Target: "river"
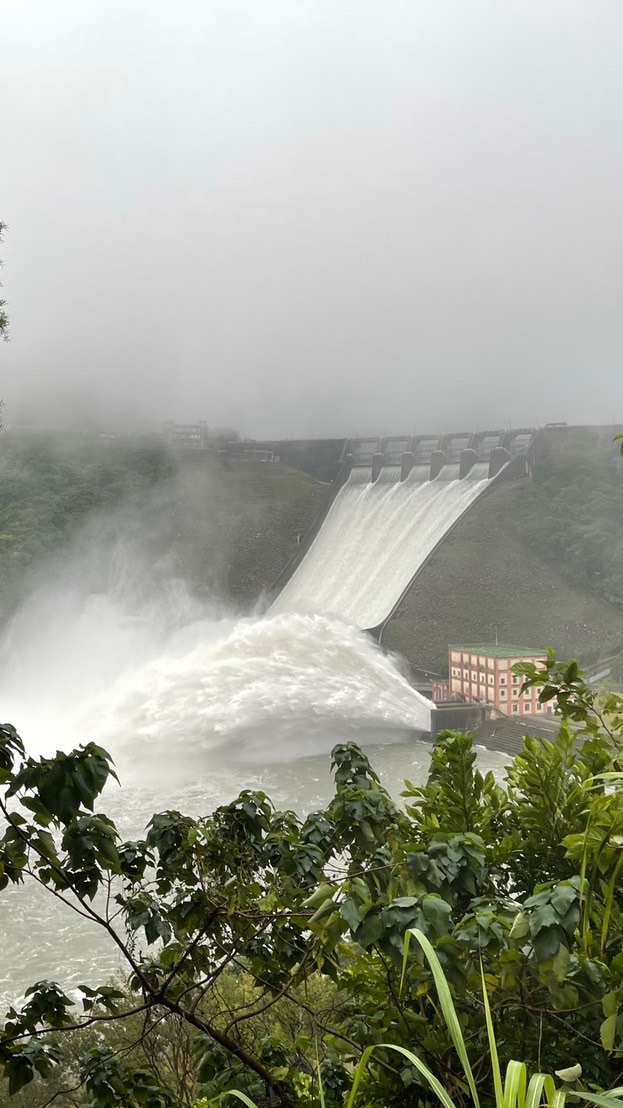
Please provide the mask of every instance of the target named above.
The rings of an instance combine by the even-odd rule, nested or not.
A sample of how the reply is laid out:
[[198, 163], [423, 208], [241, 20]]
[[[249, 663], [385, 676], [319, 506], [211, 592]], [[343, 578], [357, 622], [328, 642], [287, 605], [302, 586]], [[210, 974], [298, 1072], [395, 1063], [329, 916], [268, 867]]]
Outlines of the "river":
[[[122, 836], [138, 836], [153, 811], [173, 808], [195, 815], [207, 814], [245, 788], [262, 788], [276, 804], [303, 813], [325, 804], [331, 795], [330, 751], [334, 743], [353, 740], [364, 746], [388, 791], [398, 798], [405, 777], [420, 782], [426, 777], [430, 747], [416, 738], [426, 728], [430, 706], [408, 683], [397, 659], [387, 656], [362, 632], [334, 618], [295, 614], [235, 618], [218, 607], [192, 602], [179, 582], [170, 582], [162, 594], [137, 608], [123, 594], [88, 592], [75, 586], [43, 590], [25, 605], [3, 637], [0, 651], [2, 712], [19, 730], [30, 752], [47, 754], [93, 738], [114, 756], [122, 786], [109, 785], [100, 806], [117, 820]], [[29, 882], [23, 887], [7, 890], [0, 898], [3, 956], [0, 968], [0, 998], [5, 1002], [18, 1000], [27, 984], [42, 978], [56, 979], [68, 990], [81, 982], [102, 981], [120, 966], [114, 947], [89, 924]], [[504, 756], [482, 751], [482, 766], [502, 771]]]

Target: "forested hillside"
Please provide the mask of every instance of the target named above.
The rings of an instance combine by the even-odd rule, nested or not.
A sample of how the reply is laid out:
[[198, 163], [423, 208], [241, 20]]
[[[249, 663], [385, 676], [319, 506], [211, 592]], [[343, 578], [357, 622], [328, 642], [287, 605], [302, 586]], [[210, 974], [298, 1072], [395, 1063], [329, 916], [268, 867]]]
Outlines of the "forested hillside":
[[120, 440], [109, 440], [77, 434], [56, 435], [32, 432], [4, 432], [0, 437], [0, 604], [5, 611], [13, 606], [28, 586], [30, 574], [48, 558], [66, 547], [82, 524], [95, 513], [117, 508], [122, 502], [138, 502], [157, 485], [171, 478], [175, 468], [163, 447], [156, 443], [134, 444]]
[[553, 445], [536, 467], [533, 480], [520, 486], [513, 505], [513, 520], [517, 535], [548, 562], [560, 567], [567, 578], [589, 588], [605, 599], [623, 607], [623, 459], [614, 451], [610, 438], [588, 429], [577, 429]]
[[180, 464], [173, 487], [167, 497], [167, 523], [162, 525], [163, 538], [172, 556], [176, 572], [200, 592], [207, 591], [229, 600], [242, 610], [250, 610], [271, 586], [296, 549], [298, 540], [309, 529], [328, 497], [328, 489], [306, 474], [277, 463], [233, 462], [225, 466], [216, 463], [207, 466], [194, 463]]
[[383, 638], [390, 648], [404, 653], [413, 664], [446, 672], [448, 646], [452, 642], [507, 640], [554, 647], [564, 656], [579, 656], [587, 664], [623, 649], [623, 461], [615, 451], [610, 437], [582, 429], [564, 434], [538, 462], [533, 478], [501, 483], [480, 500], [446, 540], [416, 580]]
[[[6, 432], [0, 435], [0, 612], [6, 616], [32, 586], [59, 564], [59, 556], [80, 536], [80, 556], [96, 556], [103, 565], [121, 539], [142, 561], [166, 563], [166, 572], [185, 580], [196, 595], [210, 596], [248, 610], [276, 578], [323, 504], [328, 491], [307, 475], [279, 464], [237, 462], [226, 466], [210, 460], [179, 462], [156, 440], [137, 443], [121, 439], [101, 439], [92, 435], [56, 435], [31, 432]], [[99, 580], [109, 579], [116, 573], [114, 564]]]

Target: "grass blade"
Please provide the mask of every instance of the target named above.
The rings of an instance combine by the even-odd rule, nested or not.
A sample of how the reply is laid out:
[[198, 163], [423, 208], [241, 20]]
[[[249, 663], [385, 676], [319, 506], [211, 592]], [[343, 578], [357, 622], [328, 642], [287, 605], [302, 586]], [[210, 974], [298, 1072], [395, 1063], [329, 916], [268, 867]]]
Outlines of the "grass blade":
[[224, 1099], [225, 1097], [232, 1096], [238, 1099], [248, 1107], [246, 1108], [257, 1108], [256, 1103], [240, 1090], [232, 1089], [233, 1090], [228, 1090], [222, 1093], [218, 1099]]
[[623, 1101], [620, 1096], [612, 1094], [623, 1092], [623, 1089], [617, 1089], [610, 1093], [600, 1094], [575, 1090], [570, 1091], [569, 1095], [575, 1098], [577, 1097], [588, 1102], [596, 1105], [600, 1108], [621, 1108]]
[[504, 1084], [503, 1098], [504, 1108], [524, 1108], [526, 1093], [526, 1064], [514, 1060], [510, 1060], [507, 1066]]
[[[427, 937], [418, 928], [412, 928], [410, 933], [420, 945], [428, 961], [436, 986], [440, 1004], [450, 1035], [462, 1065], [476, 1108], [480, 1108], [480, 1104], [476, 1084], [469, 1060], [461, 1028], [445, 974], [437, 955]], [[498, 1104], [502, 1107], [502, 1100]]]
[[399, 997], [402, 997], [405, 976], [406, 972], [412, 932], [411, 930], [407, 930], [404, 937], [403, 946], [403, 956], [401, 976], [400, 980], [398, 993]]
[[623, 865], [623, 853], [621, 853], [617, 862], [611, 879], [608, 886], [608, 890], [605, 904], [601, 935], [600, 951], [602, 958], [605, 949], [610, 925], [610, 921], [614, 902], [614, 898], [619, 874]]
[[326, 1108], [325, 1103], [325, 1099], [320, 1060], [318, 1044], [318, 1038], [315, 1039], [316, 1057], [317, 1066], [316, 1067], [319, 1089], [319, 1096], [321, 1108]]
[[554, 1080], [551, 1076], [541, 1073], [537, 1073], [532, 1076], [528, 1085], [524, 1108], [538, 1108], [542, 1101], [544, 1090], [546, 1095], [548, 1104], [551, 1104], [556, 1094], [556, 1088]]
[[499, 1108], [504, 1108], [505, 1102], [497, 1046], [491, 1013], [483, 966], [481, 960], [481, 979], [487, 1032], [494, 1083], [496, 1103]]
[[403, 1055], [425, 1080], [445, 1108], [457, 1108], [453, 1100], [440, 1082], [434, 1075], [425, 1063], [420, 1060], [413, 1052], [404, 1047], [393, 1044], [373, 1044], [365, 1049], [355, 1072], [352, 1086], [346, 1104], [346, 1108], [353, 1108], [358, 1089], [372, 1053], [377, 1049], [390, 1050]]

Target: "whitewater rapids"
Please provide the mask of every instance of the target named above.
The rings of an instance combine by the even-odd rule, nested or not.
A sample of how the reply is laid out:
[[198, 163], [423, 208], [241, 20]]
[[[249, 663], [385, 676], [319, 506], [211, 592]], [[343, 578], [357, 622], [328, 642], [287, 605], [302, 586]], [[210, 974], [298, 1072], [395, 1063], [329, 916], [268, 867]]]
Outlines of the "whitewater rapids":
[[42, 753], [90, 738], [105, 746], [124, 767], [178, 769], [190, 761], [209, 768], [226, 762], [291, 760], [330, 750], [335, 743], [352, 739], [364, 744], [397, 741], [430, 730], [431, 703], [410, 686], [395, 661], [356, 628], [336, 619], [311, 615], [286, 614], [260, 618], [195, 618], [178, 626], [160, 626], [148, 612], [138, 619], [108, 598], [90, 596], [81, 604], [64, 602], [45, 628], [55, 627], [53, 640], [45, 630], [33, 637], [32, 621], [25, 616], [11, 638], [0, 684], [4, 716], [16, 725], [30, 748]]
[[[424, 781], [429, 767], [430, 747], [413, 739], [429, 727], [431, 705], [410, 686], [395, 659], [384, 654], [367, 635], [341, 621], [321, 616], [288, 614], [236, 619], [194, 602], [179, 583], [167, 582], [152, 599], [136, 601], [129, 591], [94, 592], [80, 582], [35, 594], [14, 620], [0, 644], [0, 695], [4, 718], [15, 724], [32, 754], [48, 754], [93, 739], [112, 753], [123, 786], [108, 785], [100, 805], [116, 822], [122, 837], [138, 837], [154, 811], [176, 809], [199, 817], [232, 800], [242, 788], [262, 788], [279, 808], [291, 808], [302, 814], [326, 805], [333, 792], [328, 753], [336, 742], [352, 740], [365, 747], [385, 786], [398, 798], [404, 779]], [[27, 985], [41, 978], [57, 979], [69, 991], [82, 981], [104, 980], [120, 968], [115, 948], [85, 922], [29, 882], [0, 896], [0, 930], [3, 935], [3, 962], [0, 968], [0, 1010], [19, 999]], [[502, 771], [503, 757], [483, 752], [483, 767]]]

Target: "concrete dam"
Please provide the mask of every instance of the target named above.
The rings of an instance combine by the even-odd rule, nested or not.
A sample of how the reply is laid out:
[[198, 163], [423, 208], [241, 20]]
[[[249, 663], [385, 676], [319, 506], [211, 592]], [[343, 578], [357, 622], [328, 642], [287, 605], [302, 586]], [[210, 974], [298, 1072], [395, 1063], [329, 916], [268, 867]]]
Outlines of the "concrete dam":
[[526, 429], [519, 431], [404, 438], [351, 440], [345, 447], [341, 467], [328, 508], [276, 584], [280, 591], [271, 607], [271, 614], [291, 612], [329, 614], [380, 635], [383, 627], [429, 558], [471, 506], [499, 480], [528, 473], [535, 431]]

